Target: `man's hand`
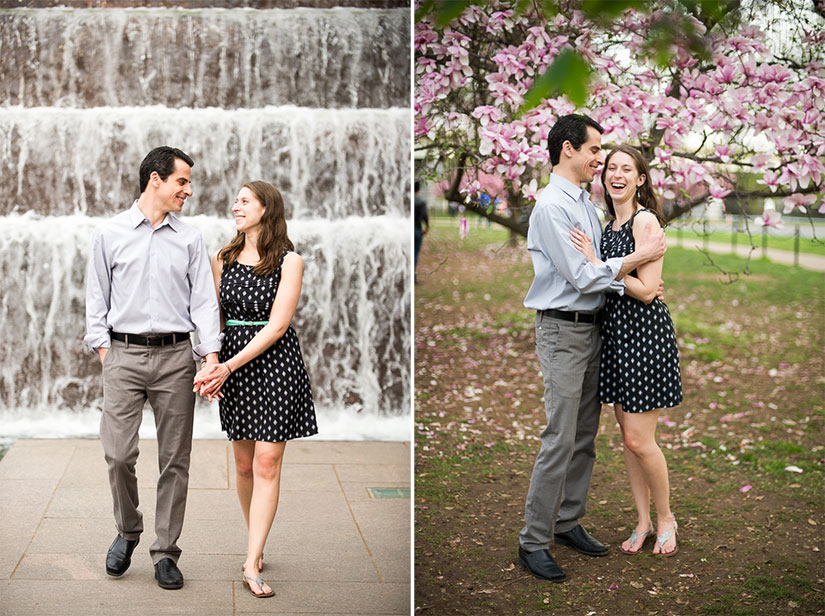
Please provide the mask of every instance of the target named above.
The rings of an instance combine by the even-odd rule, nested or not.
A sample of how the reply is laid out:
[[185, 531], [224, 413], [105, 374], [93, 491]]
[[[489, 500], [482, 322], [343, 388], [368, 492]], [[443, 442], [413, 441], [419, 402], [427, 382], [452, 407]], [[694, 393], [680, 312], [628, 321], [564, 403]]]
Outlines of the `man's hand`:
[[101, 364], [102, 366], [104, 363], [105, 357], [109, 351], [111, 347], [98, 347], [97, 351], [98, 351], [99, 356]]
[[636, 243], [635, 251], [640, 258], [645, 262], [654, 261], [662, 257], [667, 250], [665, 234], [664, 230], [660, 228], [655, 233], [651, 233], [652, 223], [648, 222], [645, 226], [644, 232], [640, 241]]
[[194, 387], [193, 391], [198, 391], [201, 387], [203, 385], [210, 380], [218, 368], [218, 363], [213, 363], [211, 364], [205, 364], [197, 373], [194, 378]]
[[211, 402], [216, 399], [220, 399], [224, 396], [219, 390], [230, 374], [229, 369], [225, 364], [211, 364], [206, 366], [196, 374], [194, 381], [193, 391], [206, 398]]

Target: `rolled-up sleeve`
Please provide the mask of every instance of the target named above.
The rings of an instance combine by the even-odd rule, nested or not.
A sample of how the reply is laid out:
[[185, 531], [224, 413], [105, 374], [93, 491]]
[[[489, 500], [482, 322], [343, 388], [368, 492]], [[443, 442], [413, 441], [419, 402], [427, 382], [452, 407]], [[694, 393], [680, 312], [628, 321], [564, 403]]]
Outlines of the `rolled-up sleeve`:
[[199, 234], [190, 254], [189, 270], [188, 274], [190, 285], [190, 317], [195, 326], [200, 343], [193, 348], [193, 354], [196, 359], [220, 350], [221, 346], [220, 335], [220, 315], [215, 287], [209, 260], [202, 238]]
[[93, 353], [100, 347], [110, 347], [111, 343], [107, 318], [110, 307], [111, 269], [105, 253], [104, 239], [100, 230], [96, 230], [93, 234], [89, 259], [87, 268], [86, 291], [86, 334], [83, 341]]
[[613, 290], [623, 294], [625, 287], [623, 281], [616, 279], [623, 262], [622, 258], [612, 258], [600, 264], [589, 263], [584, 255], [575, 248], [570, 238], [570, 233], [574, 227], [574, 223], [562, 207], [545, 207], [536, 212], [538, 218], [535, 222], [541, 225], [543, 232], [536, 235], [536, 242], [539, 248], [551, 261], [561, 276], [580, 293], [585, 294], [603, 292], [607, 290]]

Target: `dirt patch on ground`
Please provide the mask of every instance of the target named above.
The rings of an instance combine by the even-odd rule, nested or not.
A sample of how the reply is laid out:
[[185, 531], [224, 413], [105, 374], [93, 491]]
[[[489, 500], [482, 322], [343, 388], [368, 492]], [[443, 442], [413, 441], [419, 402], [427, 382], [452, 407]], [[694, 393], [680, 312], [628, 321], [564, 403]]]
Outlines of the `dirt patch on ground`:
[[[650, 543], [642, 555], [624, 556], [617, 549], [636, 523], [622, 458], [619, 432], [609, 407], [604, 407], [587, 515], [581, 522], [612, 550], [606, 558], [588, 558], [560, 545], [552, 550], [569, 579], [561, 585], [534, 579], [515, 561], [524, 502], [544, 420], [541, 379], [535, 354], [532, 316], [520, 305], [533, 273], [524, 247], [463, 250], [446, 238], [430, 237], [421, 256], [415, 302], [416, 493], [415, 602], [417, 614], [579, 614], [583, 615], [784, 614], [825, 614], [822, 470], [823, 377], [821, 349], [822, 305], [796, 304], [780, 293], [773, 303], [743, 301], [740, 292], [755, 294], [750, 288], [696, 289], [706, 272], [674, 272], [668, 282], [669, 303], [678, 327], [685, 400], [680, 407], [663, 412], [658, 437], [668, 459], [672, 489], [672, 507], [680, 523], [680, 553], [670, 560], [652, 556]], [[746, 284], [769, 285], [778, 282], [772, 275], [759, 273]], [[701, 307], [712, 300], [712, 318]]]

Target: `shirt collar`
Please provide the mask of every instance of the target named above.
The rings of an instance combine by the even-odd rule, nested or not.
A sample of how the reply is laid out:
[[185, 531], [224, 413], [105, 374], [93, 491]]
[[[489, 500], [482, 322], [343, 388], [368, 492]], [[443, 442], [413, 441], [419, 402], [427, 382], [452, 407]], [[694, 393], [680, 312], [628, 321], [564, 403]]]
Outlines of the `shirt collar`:
[[[145, 221], [149, 222], [138, 206], [138, 201], [135, 199], [129, 211], [129, 219], [133, 228], [136, 228]], [[181, 221], [172, 213], [168, 213], [158, 228], [168, 224], [175, 232], [180, 230]]]
[[573, 199], [573, 201], [578, 201], [583, 193], [586, 201], [589, 197], [589, 193], [580, 187], [559, 175], [552, 173], [549, 180], [549, 184], [553, 185], [560, 189]]

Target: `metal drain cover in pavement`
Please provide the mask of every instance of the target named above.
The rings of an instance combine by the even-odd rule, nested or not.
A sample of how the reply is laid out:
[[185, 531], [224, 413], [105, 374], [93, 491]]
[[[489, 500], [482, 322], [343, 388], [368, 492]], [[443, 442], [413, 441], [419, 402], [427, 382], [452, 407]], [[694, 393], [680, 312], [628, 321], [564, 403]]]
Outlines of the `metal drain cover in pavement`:
[[410, 488], [377, 488], [371, 487], [366, 489], [372, 498], [382, 499], [389, 498], [410, 498]]

